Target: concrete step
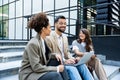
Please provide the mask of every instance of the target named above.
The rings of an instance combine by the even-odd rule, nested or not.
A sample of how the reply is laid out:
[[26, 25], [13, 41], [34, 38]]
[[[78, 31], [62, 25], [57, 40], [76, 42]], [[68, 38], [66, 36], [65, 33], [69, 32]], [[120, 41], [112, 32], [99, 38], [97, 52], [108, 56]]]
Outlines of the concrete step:
[[12, 52], [0, 53], [0, 63], [8, 62], [17, 60], [21, 60], [22, 59], [23, 51], [18, 51], [20, 52]]
[[21, 60], [17, 60], [17, 61], [8, 62], [4, 63], [0, 63], [0, 79], [3, 77], [14, 75], [19, 73], [18, 72], [21, 62]]
[[[18, 74], [17, 76], [18, 72], [21, 62], [21, 60], [19, 60], [17, 61], [8, 62], [4, 63], [0, 63], [0, 80], [9, 80], [7, 79], [13, 80], [18, 80], [16, 79], [12, 79], [8, 77], [13, 77], [14, 78], [18, 76]], [[116, 80], [119, 80], [120, 78], [118, 79], [117, 79], [114, 77], [118, 77], [120, 74], [120, 70], [119, 72], [120, 68], [120, 67], [108, 65], [103, 65], [103, 66], [108, 77], [108, 80], [112, 80], [113, 79], [115, 78]], [[96, 78], [95, 80], [97, 80]]]
[[119, 66], [120, 68], [120, 61], [108, 60], [107, 60], [103, 63], [108, 65]]
[[[110, 80], [119, 73], [120, 73], [119, 68], [120, 70], [120, 67], [116, 66], [108, 65], [104, 64], [103, 66], [105, 71], [107, 75], [108, 80]], [[95, 80], [99, 80], [96, 75], [95, 72], [93, 73], [94, 75]]]
[[110, 80], [120, 72], [119, 69], [120, 71], [120, 67], [117, 66], [105, 65], [103, 66], [107, 75], [108, 79], [109, 80]]
[[18, 74], [13, 75], [0, 78], [0, 80], [18, 80]]
[[0, 46], [0, 53], [13, 52], [19, 51], [23, 51], [25, 49], [25, 45], [21, 45], [17, 46]]
[[120, 80], [120, 71], [118, 74], [114, 76], [111, 80]]
[[5, 45], [9, 46], [7, 45], [12, 46], [10, 45], [14, 46], [13, 45], [15, 46], [18, 45], [25, 45], [29, 42], [25, 40], [0, 40], [0, 46], [7, 46]]

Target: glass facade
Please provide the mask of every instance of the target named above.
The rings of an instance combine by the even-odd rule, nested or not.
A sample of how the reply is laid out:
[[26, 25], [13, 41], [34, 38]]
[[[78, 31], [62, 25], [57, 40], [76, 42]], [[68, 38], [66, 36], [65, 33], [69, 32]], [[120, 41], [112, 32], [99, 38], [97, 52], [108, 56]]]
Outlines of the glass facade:
[[98, 23], [97, 26], [97, 34], [107, 35], [111, 35], [115, 34], [116, 35], [120, 34], [120, 16], [119, 18], [120, 14], [120, 1], [118, 0], [97, 0], [97, 10], [96, 8], [97, 12], [96, 22]]
[[[0, 39], [17, 39], [28, 40], [36, 34], [34, 30], [29, 30], [27, 27], [27, 23], [29, 19], [31, 16], [32, 15], [36, 14], [40, 12], [46, 12], [48, 16], [49, 20], [50, 18], [50, 23], [52, 27], [53, 30], [54, 28], [54, 20], [56, 16], [60, 15], [64, 15], [67, 19], [67, 28], [65, 32], [68, 33], [75, 35], [75, 25], [77, 17], [77, 0], [65, 0], [64, 3], [60, 0], [35, 0], [37, 1], [31, 0], [0, 0]], [[71, 24], [71, 28], [70, 26]]]
[[[67, 21], [67, 27], [65, 33], [68, 36], [72, 36], [77, 35], [77, 29], [84, 28], [88, 28], [90, 31], [92, 35], [96, 35], [98, 30], [97, 29], [96, 22], [95, 24], [97, 12], [96, 9], [96, 0], [63, 0], [65, 1], [57, 0], [20, 0], [0, 0], [0, 39], [5, 39], [22, 40], [28, 40], [32, 37], [35, 36], [36, 32], [27, 28], [27, 23], [29, 20], [30, 16], [36, 14], [40, 12], [46, 12], [50, 21], [51, 26], [54, 31], [54, 21], [55, 17], [59, 15], [63, 15], [66, 17]], [[119, 15], [116, 16], [120, 16], [120, 11], [119, 13], [120, 7], [119, 9], [120, 3], [116, 4], [118, 5], [113, 5], [111, 6], [116, 7], [114, 10], [112, 8], [112, 11]], [[115, 14], [112, 14], [113, 18], [119, 21], [117, 22], [113, 22], [113, 24], [120, 25], [120, 17], [114, 17]], [[117, 8], [118, 12], [115, 11]], [[118, 0], [114, 0], [112, 1], [116, 1]], [[116, 20], [111, 20], [114, 21]], [[115, 6], [119, 6], [117, 7]], [[104, 29], [106, 29], [105, 27]]]

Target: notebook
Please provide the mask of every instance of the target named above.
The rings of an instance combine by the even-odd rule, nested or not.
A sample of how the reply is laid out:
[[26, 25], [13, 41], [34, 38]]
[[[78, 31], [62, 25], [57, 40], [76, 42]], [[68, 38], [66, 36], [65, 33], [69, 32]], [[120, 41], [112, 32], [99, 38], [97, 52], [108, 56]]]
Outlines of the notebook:
[[93, 55], [95, 54], [92, 52], [85, 52], [88, 53], [83, 55], [85, 56], [81, 57], [81, 59], [75, 64], [66, 64], [64, 65], [71, 66], [76, 66], [87, 63], [90, 59], [92, 56]]

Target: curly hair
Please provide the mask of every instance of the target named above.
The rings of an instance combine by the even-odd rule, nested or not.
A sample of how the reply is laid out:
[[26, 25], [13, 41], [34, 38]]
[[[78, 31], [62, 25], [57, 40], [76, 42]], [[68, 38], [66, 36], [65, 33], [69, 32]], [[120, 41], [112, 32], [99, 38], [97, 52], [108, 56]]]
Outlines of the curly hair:
[[49, 24], [49, 21], [45, 13], [41, 12], [42, 13], [39, 13], [35, 15], [33, 15], [30, 19], [28, 23], [28, 27], [31, 29], [34, 29], [37, 33], [41, 33], [41, 31], [44, 26], [46, 29]]

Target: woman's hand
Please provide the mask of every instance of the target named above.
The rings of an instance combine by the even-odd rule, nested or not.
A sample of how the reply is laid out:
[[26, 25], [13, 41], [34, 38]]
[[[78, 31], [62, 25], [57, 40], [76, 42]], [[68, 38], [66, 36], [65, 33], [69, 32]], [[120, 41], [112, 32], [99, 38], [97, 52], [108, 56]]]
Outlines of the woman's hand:
[[76, 58], [76, 63], [82, 58], [80, 57], [76, 57], [75, 60]]
[[91, 59], [95, 59], [96, 57], [95, 53], [94, 55], [92, 55]]
[[54, 55], [56, 56], [57, 61], [58, 61], [62, 62], [60, 63], [63, 64], [61, 55], [59, 54]]
[[58, 66], [59, 68], [59, 72], [63, 72], [64, 68], [64, 65], [60, 65]]

